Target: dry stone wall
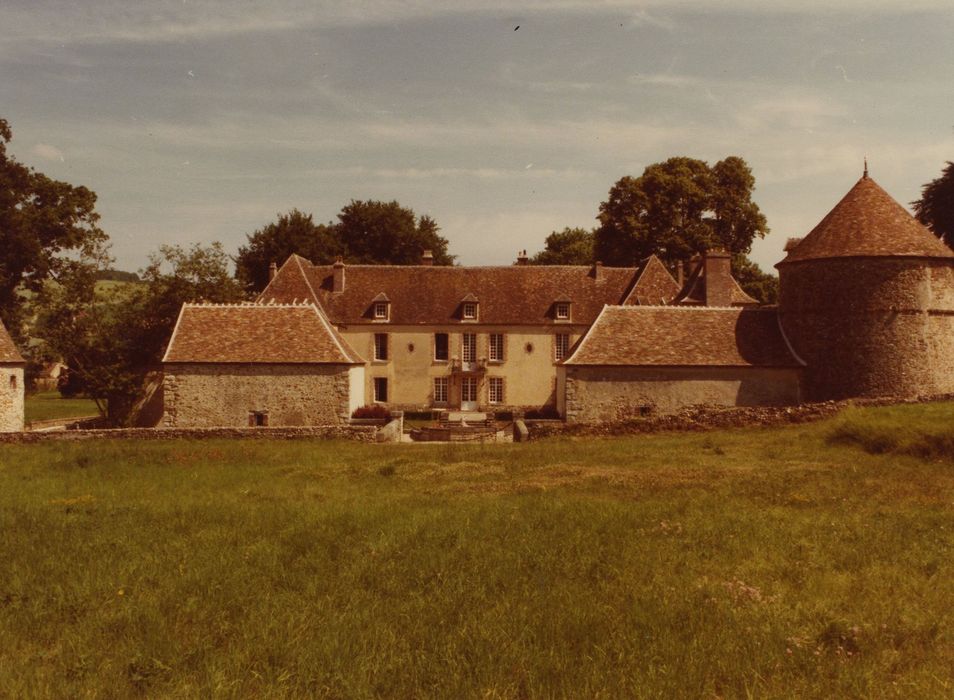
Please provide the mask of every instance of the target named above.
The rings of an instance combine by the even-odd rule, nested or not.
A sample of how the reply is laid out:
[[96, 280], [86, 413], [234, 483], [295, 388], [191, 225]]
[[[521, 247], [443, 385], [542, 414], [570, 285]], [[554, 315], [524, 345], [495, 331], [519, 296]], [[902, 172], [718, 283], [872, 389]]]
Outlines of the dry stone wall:
[[0, 432], [18, 431], [23, 430], [24, 422], [24, 372], [22, 366], [6, 365], [0, 365]]
[[34, 443], [50, 441], [79, 441], [105, 439], [159, 440], [170, 439], [272, 439], [286, 440], [299, 439], [345, 440], [370, 443], [375, 442], [379, 429], [374, 426], [329, 425], [323, 426], [272, 428], [135, 428], [74, 430], [39, 432], [0, 433], [0, 444], [25, 443]]
[[163, 393], [165, 405], [161, 427], [248, 427], [250, 412], [265, 413], [269, 427], [334, 425], [347, 421], [349, 417], [349, 381], [347, 365], [269, 365], [171, 364], [166, 366]]

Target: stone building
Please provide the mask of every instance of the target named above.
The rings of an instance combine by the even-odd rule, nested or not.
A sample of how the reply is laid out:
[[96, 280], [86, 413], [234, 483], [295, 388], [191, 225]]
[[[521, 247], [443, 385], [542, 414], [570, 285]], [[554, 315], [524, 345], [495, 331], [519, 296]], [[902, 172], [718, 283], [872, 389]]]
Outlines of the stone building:
[[870, 178], [866, 170], [862, 178], [804, 239], [789, 242], [786, 256], [777, 266], [780, 279], [779, 320], [798, 357], [805, 361], [804, 394], [809, 401], [853, 397], [929, 395], [954, 392], [954, 253]]
[[313, 303], [290, 304], [184, 305], [164, 357], [163, 427], [303, 426], [332, 425], [346, 421], [363, 400], [364, 364]]
[[25, 361], [18, 351], [4, 325], [0, 321], [0, 432], [15, 432], [24, 430], [24, 375]]

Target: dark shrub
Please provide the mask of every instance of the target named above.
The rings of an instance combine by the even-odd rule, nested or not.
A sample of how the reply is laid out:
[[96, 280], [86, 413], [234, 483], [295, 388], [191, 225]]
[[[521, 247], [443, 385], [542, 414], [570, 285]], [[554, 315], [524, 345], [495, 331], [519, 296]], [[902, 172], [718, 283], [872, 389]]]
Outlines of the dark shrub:
[[379, 404], [374, 404], [372, 405], [367, 405], [357, 408], [352, 414], [351, 418], [362, 419], [386, 419], [390, 418], [390, 410], [384, 406]]

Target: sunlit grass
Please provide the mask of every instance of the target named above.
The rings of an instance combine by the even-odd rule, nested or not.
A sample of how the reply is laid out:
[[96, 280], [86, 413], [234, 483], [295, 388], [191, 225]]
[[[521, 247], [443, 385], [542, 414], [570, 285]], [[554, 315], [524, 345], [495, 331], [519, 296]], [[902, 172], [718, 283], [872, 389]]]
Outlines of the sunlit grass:
[[862, 410], [831, 422], [790, 427], [598, 440], [552, 440], [524, 445], [389, 446], [315, 442], [199, 441], [60, 443], [0, 447], [0, 697], [128, 696], [529, 697], [939, 697], [954, 694], [954, 461], [885, 451], [876, 455], [833, 436], [846, 425], [908, 426], [943, 435], [951, 404]]
[[100, 415], [96, 405], [92, 399], [82, 398], [63, 398], [57, 390], [47, 392], [38, 392], [25, 397], [25, 422], [75, 418]]

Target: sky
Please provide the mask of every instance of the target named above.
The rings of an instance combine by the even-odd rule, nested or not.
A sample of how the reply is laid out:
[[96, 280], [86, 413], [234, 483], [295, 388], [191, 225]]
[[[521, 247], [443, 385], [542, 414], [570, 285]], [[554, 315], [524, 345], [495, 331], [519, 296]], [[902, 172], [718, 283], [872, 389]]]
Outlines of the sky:
[[93, 189], [118, 268], [137, 271], [160, 244], [223, 243], [233, 254], [250, 234], [295, 207], [328, 222], [352, 199], [393, 200], [435, 219], [461, 265], [510, 264], [519, 250], [539, 251], [548, 233], [569, 226], [591, 228], [613, 182], [671, 156], [683, 155], [714, 162], [732, 154], [746, 159], [757, 181], [754, 196], [772, 232], [753, 246], [752, 258], [767, 270], [780, 259], [786, 238], [805, 235], [859, 178], [867, 155], [871, 176], [899, 201], [908, 205], [954, 155], [954, 7], [949, 0], [650, 0], [638, 3], [589, 0], [516, 1], [331, 0], [1, 0], [0, 5], [0, 114], [14, 129], [10, 150], [17, 159], [52, 177]]

